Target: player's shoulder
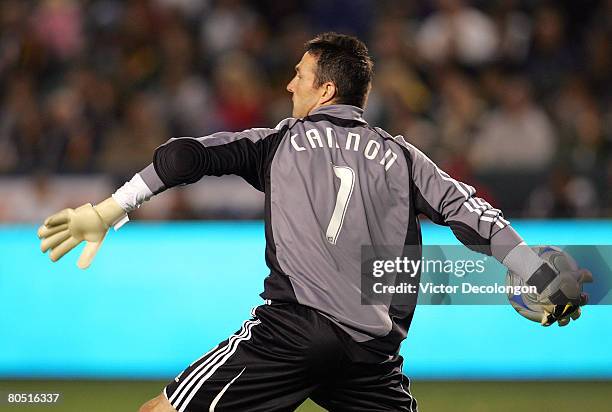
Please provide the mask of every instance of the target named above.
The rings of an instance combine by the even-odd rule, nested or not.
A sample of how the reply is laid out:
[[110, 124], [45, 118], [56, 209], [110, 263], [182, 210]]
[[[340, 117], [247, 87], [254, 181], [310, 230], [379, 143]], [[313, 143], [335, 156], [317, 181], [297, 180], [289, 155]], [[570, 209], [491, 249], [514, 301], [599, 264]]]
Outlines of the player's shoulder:
[[397, 145], [400, 149], [406, 156], [411, 164], [418, 166], [424, 163], [433, 163], [427, 155], [414, 145], [409, 142], [403, 135], [397, 135], [393, 136], [380, 127], [373, 127], [373, 129], [386, 140], [389, 144], [393, 145], [393, 144]]
[[409, 143], [403, 135], [396, 135], [394, 136], [389, 133], [383, 129], [379, 127], [372, 127], [373, 130], [387, 141], [392, 142], [409, 151], [418, 150], [416, 147]]
[[282, 120], [276, 125], [274, 129], [278, 131], [287, 130], [285, 129], [290, 129], [302, 119], [292, 118], [294, 117], [289, 117]]
[[253, 141], [263, 140], [275, 136], [282, 135], [289, 129], [294, 125], [297, 119], [292, 118], [286, 118], [279, 122], [274, 128], [264, 127], [255, 127], [245, 130], [239, 133]]

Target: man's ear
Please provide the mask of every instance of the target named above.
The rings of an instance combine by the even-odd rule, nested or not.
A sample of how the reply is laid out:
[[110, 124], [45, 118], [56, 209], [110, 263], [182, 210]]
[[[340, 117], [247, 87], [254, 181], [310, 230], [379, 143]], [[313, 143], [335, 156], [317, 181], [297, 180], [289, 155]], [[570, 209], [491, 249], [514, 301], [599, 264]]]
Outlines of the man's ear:
[[323, 90], [323, 92], [319, 100], [319, 105], [323, 105], [329, 103], [336, 97], [337, 91], [336, 85], [332, 82], [326, 82], [321, 86]]

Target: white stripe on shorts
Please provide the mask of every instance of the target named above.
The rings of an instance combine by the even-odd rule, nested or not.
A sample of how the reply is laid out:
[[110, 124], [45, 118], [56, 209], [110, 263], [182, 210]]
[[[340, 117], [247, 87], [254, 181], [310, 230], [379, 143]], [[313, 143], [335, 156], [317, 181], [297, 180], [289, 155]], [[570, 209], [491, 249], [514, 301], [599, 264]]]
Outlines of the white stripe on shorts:
[[246, 367], [244, 367], [237, 376], [233, 378], [230, 382], [228, 382], [225, 386], [213, 400], [209, 408], [209, 412], [214, 412], [216, 406], [225, 392], [226, 392], [230, 385], [234, 383], [242, 374], [245, 371]]
[[[259, 320], [247, 325], [247, 335], [234, 340], [232, 343], [232, 347], [229, 352], [224, 355], [223, 358], [211, 364], [209, 368], [203, 370], [198, 373], [193, 382], [198, 382], [192, 389], [182, 405], [178, 410], [178, 412], [183, 412], [197, 392], [210, 376], [230, 358], [236, 351], [240, 342], [251, 339], [251, 329], [262, 322]], [[185, 390], [184, 394], [188, 392]]]
[[191, 385], [190, 383], [200, 370], [207, 367], [207, 365], [215, 362], [226, 353], [230, 350], [230, 346], [233, 342], [235, 340], [248, 333], [247, 326], [258, 321], [249, 320], [244, 322], [239, 332], [231, 336], [226, 346], [219, 348], [217, 345], [217, 349], [203, 362], [191, 371], [182, 381], [169, 399], [170, 403], [176, 408], [183, 398]]

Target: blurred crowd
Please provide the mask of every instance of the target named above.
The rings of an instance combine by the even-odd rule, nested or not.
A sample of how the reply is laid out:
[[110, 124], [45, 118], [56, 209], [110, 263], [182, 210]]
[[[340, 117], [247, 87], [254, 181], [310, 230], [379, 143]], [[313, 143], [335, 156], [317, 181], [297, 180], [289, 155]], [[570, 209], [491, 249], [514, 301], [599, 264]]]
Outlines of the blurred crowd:
[[[475, 186], [493, 204], [516, 217], [608, 217], [612, 215], [612, 156], [612, 78], [612, 1], [462, 0], [413, 1], [341, 0], [250, 0], [129, 0], [1, 0], [0, 9], [0, 186], [12, 179], [31, 179], [33, 191], [43, 191], [50, 176], [81, 175], [110, 175], [118, 185], [150, 162], [155, 148], [172, 136], [202, 136], [218, 130], [234, 131], [256, 126], [272, 127], [291, 113], [291, 99], [285, 88], [302, 53], [303, 43], [317, 33], [330, 30], [354, 34], [366, 41], [375, 60], [375, 79], [365, 116], [369, 122], [407, 138], [452, 175]], [[177, 193], [172, 203], [175, 213], [163, 217], [190, 218], [250, 218], [262, 215], [257, 201], [256, 210], [239, 213], [229, 205], [226, 213], [198, 207], [197, 197]], [[235, 187], [250, 196], [247, 185]]]

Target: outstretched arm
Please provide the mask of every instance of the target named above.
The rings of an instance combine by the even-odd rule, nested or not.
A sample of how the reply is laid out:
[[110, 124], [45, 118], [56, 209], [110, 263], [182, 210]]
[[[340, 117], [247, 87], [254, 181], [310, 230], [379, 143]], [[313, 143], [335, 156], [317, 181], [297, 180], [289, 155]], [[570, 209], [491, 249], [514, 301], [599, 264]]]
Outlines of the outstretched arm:
[[414, 204], [418, 213], [424, 213], [435, 223], [449, 226], [457, 238], [470, 249], [493, 256], [510, 270], [520, 276], [527, 285], [535, 286], [542, 299], [561, 309], [548, 320], [548, 324], [569, 316], [578, 309], [579, 305], [586, 303], [584, 295], [581, 294], [580, 281], [586, 281], [576, 273], [558, 273], [529, 247], [525, 243], [521, 237], [511, 226], [509, 221], [505, 219], [501, 210], [495, 208], [483, 199], [477, 196], [474, 187], [454, 179], [441, 169], [423, 153], [402, 139], [401, 143], [409, 159], [412, 177]]
[[74, 209], [65, 209], [47, 218], [38, 231], [43, 253], [51, 250], [50, 257], [52, 261], [56, 261], [85, 240], [87, 244], [77, 263], [78, 267], [82, 269], [89, 267], [111, 226], [119, 227], [128, 220], [127, 214], [155, 195], [175, 186], [195, 183], [206, 175], [219, 175], [234, 174], [239, 175], [258, 190], [265, 191], [265, 171], [282, 136], [289, 126], [289, 121], [283, 121], [274, 129], [261, 128], [251, 129], [236, 133], [222, 132], [199, 138], [174, 138], [157, 148], [154, 154], [152, 163], [138, 173], [121, 187], [111, 197], [96, 205], [86, 204]]

